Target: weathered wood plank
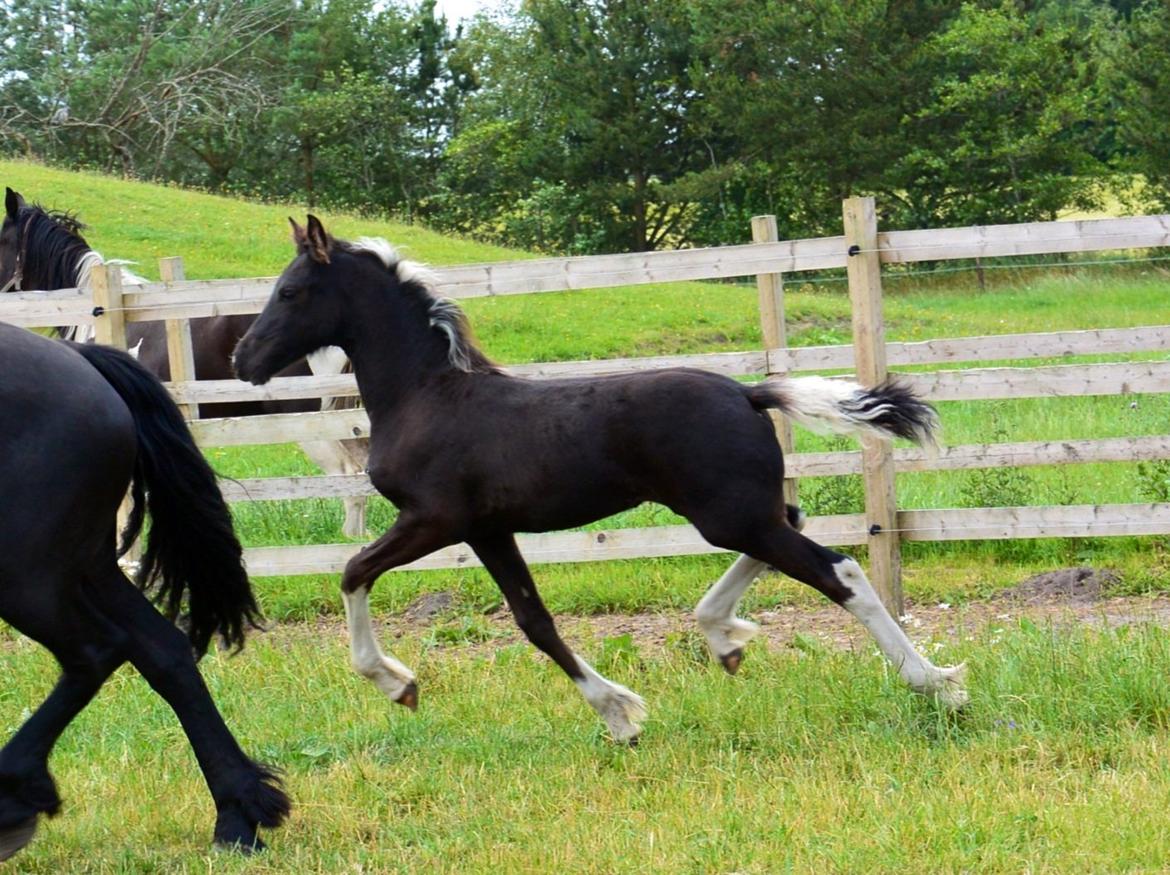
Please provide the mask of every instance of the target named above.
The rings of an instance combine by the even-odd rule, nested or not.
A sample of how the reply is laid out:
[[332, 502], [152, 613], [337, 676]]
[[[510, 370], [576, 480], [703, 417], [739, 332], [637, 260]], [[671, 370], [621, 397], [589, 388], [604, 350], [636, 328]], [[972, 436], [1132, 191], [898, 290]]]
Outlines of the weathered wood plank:
[[[899, 533], [906, 540], [930, 541], [1162, 535], [1170, 533], [1170, 504], [1147, 504], [917, 510], [900, 511], [897, 516]], [[707, 544], [693, 528], [685, 525], [586, 532], [565, 532], [517, 536], [520, 549], [531, 564], [603, 561], [726, 552]], [[360, 547], [357, 543], [274, 548], [249, 548], [244, 555], [251, 576], [265, 576], [339, 572]], [[848, 546], [866, 542], [867, 532], [863, 514], [812, 518], [805, 532], [815, 541], [830, 546]], [[478, 561], [466, 545], [456, 545], [394, 570], [411, 571], [478, 566]]]
[[366, 474], [351, 475], [322, 475], [233, 479], [222, 479], [218, 481], [221, 492], [227, 502], [337, 498], [378, 495]]
[[899, 376], [928, 401], [985, 400], [1011, 398], [1165, 393], [1170, 385], [1170, 361], [1064, 365], [1044, 367], [1014, 368], [982, 368], [907, 374]]
[[[1113, 439], [966, 445], [946, 448], [934, 459], [918, 448], [899, 448], [894, 451], [895, 466], [899, 472], [941, 470], [963, 470], [991, 467], [1113, 462], [1128, 462], [1170, 459], [1170, 435]], [[281, 500], [309, 498], [339, 498], [355, 495], [377, 495], [367, 475], [312, 475], [295, 477], [250, 478], [220, 481], [221, 490], [228, 501]], [[825, 453], [795, 453], [785, 457], [786, 479], [861, 473], [861, 455], [859, 451]]]
[[[787, 347], [785, 315], [783, 274], [777, 273], [756, 275], [758, 305], [763, 339], [767, 349], [783, 349]], [[792, 453], [795, 447], [792, 421], [776, 410], [769, 410], [767, 414], [773, 423], [781, 450], [786, 455]], [[774, 215], [754, 216], [751, 221], [753, 243], [762, 244], [778, 241], [777, 221]], [[790, 505], [799, 506], [798, 483], [792, 479], [786, 479], [783, 484], [784, 501]]]
[[[196, 380], [191, 324], [189, 320], [169, 319], [164, 322], [170, 378], [175, 382], [192, 381]], [[159, 259], [160, 277], [166, 283], [182, 282], [186, 277], [182, 257], [169, 257]], [[198, 419], [198, 404], [180, 402], [180, 409], [186, 419]]]
[[1081, 252], [1170, 246], [1170, 214], [1106, 219], [1028, 223], [907, 231], [889, 231], [878, 235], [879, 257], [883, 263], [907, 263], [924, 261]]
[[94, 320], [94, 339], [99, 343], [116, 347], [123, 350], [127, 349], [126, 323], [123, 305], [123, 288], [121, 267], [99, 264], [94, 266], [91, 274]]
[[[1128, 462], [1170, 459], [1170, 435], [1086, 440], [978, 444], [947, 447], [934, 456], [919, 448], [899, 448], [894, 450], [894, 464], [898, 472], [965, 470], [982, 468], [1113, 462]], [[861, 453], [857, 451], [794, 454], [785, 458], [785, 477], [835, 476], [861, 473]]]
[[1135, 536], [1170, 534], [1170, 503], [1155, 504], [1086, 505], [996, 508], [976, 508], [904, 511], [898, 515], [898, 525], [903, 539], [929, 541]]
[[231, 445], [300, 442], [314, 440], [340, 440], [369, 436], [369, 419], [364, 409], [225, 418], [198, 420], [188, 424], [199, 446], [227, 446]]
[[88, 324], [93, 322], [92, 310], [94, 306], [91, 295], [75, 289], [46, 292], [25, 292], [0, 294], [0, 321], [23, 327], [49, 327]]
[[[1144, 327], [996, 335], [938, 339], [916, 342], [886, 342], [887, 363], [891, 366], [921, 365], [981, 361], [1162, 351], [1170, 349], [1170, 326], [1148, 326]], [[823, 346], [767, 350], [768, 368], [770, 373], [788, 373], [808, 370], [851, 369], [855, 366], [852, 345]]]
[[[727, 552], [709, 544], [689, 524], [643, 528], [580, 532], [560, 532], [517, 536], [518, 544], [527, 561], [534, 564], [604, 561], [683, 555], [697, 555]], [[357, 543], [293, 547], [253, 548], [244, 551], [250, 575], [263, 576], [320, 573], [339, 573], [347, 562], [361, 547]], [[822, 544], [843, 545], [864, 540], [864, 522], [860, 514], [817, 518], [811, 521], [805, 532]], [[461, 544], [433, 553], [413, 563], [394, 569], [400, 571], [477, 567], [480, 563], [467, 545]]]

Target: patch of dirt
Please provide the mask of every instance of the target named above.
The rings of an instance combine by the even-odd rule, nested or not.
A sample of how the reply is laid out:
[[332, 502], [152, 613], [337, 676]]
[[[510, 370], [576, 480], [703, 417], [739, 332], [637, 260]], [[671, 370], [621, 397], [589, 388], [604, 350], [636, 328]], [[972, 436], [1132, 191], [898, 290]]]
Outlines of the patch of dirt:
[[[1023, 618], [1042, 624], [1112, 628], [1146, 621], [1170, 627], [1170, 595], [1109, 597], [1108, 593], [1120, 580], [1113, 570], [1076, 567], [1038, 574], [983, 601], [954, 605], [943, 603], [908, 603], [901, 623], [915, 643], [967, 640]], [[845, 610], [827, 603], [819, 606], [784, 606], [747, 615], [760, 626], [760, 639], [772, 648], [792, 647], [798, 638], [811, 639], [833, 648], [850, 650], [872, 647], [869, 633]], [[660, 648], [691, 635], [698, 646], [703, 641], [689, 610], [631, 614], [563, 615], [555, 617], [560, 633], [572, 647], [595, 642], [628, 634], [639, 648]], [[451, 607], [451, 593], [438, 593], [441, 610], [413, 610], [431, 597], [426, 595], [402, 615], [378, 619], [381, 634], [397, 638], [433, 624], [437, 615]], [[490, 632], [489, 639], [443, 645], [489, 650], [524, 640], [506, 606], [482, 617]]]
[[403, 614], [403, 618], [406, 622], [418, 625], [432, 625], [437, 618], [451, 611], [456, 601], [453, 593], [449, 591], [440, 591], [422, 595], [408, 606]]
[[1027, 604], [1045, 604], [1055, 601], [1062, 601], [1079, 604], [1097, 602], [1113, 587], [1121, 582], [1116, 572], [1110, 569], [1095, 569], [1088, 567], [1076, 567], [1057, 570], [1038, 574], [1013, 587], [996, 594], [995, 599]]

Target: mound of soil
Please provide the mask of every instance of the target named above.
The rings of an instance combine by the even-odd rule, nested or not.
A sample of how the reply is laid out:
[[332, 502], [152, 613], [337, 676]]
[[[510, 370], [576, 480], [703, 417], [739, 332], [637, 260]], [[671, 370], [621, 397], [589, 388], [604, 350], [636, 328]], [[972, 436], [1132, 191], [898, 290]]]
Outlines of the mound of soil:
[[422, 595], [408, 606], [404, 612], [403, 617], [408, 623], [418, 625], [430, 625], [439, 617], [451, 611], [455, 603], [455, 595], [449, 591], [439, 591]]
[[995, 595], [996, 599], [1031, 605], [1059, 603], [1086, 604], [1094, 603], [1106, 596], [1111, 588], [1119, 583], [1120, 579], [1115, 571], [1108, 569], [1096, 569], [1089, 567], [1075, 567], [1040, 573]]

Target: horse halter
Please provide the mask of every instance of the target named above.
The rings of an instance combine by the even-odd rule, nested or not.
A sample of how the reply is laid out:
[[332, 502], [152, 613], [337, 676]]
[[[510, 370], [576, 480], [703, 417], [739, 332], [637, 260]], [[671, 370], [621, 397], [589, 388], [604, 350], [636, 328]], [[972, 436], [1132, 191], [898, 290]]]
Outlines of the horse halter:
[[23, 271], [27, 247], [27, 229], [33, 218], [29, 217], [21, 228], [18, 234], [18, 244], [15, 268], [12, 277], [0, 289], [0, 294], [6, 293], [10, 291], [23, 291], [21, 284], [23, 280]]

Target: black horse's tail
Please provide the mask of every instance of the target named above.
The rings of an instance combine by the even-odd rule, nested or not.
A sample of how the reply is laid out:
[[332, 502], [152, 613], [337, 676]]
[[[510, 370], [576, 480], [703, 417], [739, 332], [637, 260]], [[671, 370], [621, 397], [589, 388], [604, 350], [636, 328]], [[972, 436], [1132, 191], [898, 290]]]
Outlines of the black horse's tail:
[[912, 390], [894, 380], [888, 380], [869, 390], [852, 381], [812, 376], [766, 381], [743, 389], [756, 409], [776, 408], [813, 431], [829, 431], [860, 436], [866, 434], [887, 438], [900, 437], [932, 449], [937, 449], [938, 416], [933, 407], [916, 396]]
[[112, 348], [93, 344], [71, 344], [112, 386], [132, 411], [139, 445], [131, 489], [134, 504], [122, 538], [121, 556], [135, 540], [143, 527], [145, 510], [150, 510], [151, 526], [137, 576], [138, 586], [150, 591], [159, 607], [173, 622], [186, 602], [189, 638], [196, 653], [203, 656], [213, 635], [219, 634], [230, 648], [242, 648], [247, 627], [258, 628], [261, 618], [242, 561], [242, 548], [234, 533], [230, 513], [212, 473], [175, 404], [159, 381], [130, 355]]

